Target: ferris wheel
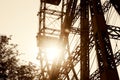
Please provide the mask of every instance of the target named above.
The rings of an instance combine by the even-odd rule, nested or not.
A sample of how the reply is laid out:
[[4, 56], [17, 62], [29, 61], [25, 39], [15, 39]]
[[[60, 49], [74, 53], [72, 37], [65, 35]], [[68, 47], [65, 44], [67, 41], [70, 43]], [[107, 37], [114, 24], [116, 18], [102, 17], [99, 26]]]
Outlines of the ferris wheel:
[[42, 80], [119, 80], [120, 71], [119, 67], [120, 61], [120, 22], [120, 1], [118, 0], [40, 0], [40, 9], [38, 13], [39, 19], [39, 28], [37, 36], [37, 42], [39, 49], [39, 53], [37, 58], [40, 60], [40, 72], [39, 79]]

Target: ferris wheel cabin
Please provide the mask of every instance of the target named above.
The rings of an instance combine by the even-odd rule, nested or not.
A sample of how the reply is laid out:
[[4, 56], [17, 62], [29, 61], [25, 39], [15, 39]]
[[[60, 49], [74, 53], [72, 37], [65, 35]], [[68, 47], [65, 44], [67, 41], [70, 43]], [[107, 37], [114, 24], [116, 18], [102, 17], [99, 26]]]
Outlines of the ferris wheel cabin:
[[44, 0], [46, 3], [54, 5], [59, 5], [61, 1], [62, 0]]

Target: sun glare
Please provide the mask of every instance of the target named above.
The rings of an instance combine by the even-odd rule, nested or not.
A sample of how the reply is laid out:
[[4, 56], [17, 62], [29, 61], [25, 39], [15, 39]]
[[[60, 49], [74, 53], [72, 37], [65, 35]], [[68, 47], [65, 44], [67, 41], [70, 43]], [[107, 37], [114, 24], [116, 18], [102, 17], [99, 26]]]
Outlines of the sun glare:
[[51, 47], [46, 49], [46, 55], [49, 63], [53, 63], [53, 61], [57, 59], [60, 55], [60, 50], [57, 46], [55, 47]]
[[60, 41], [60, 39], [56, 37], [46, 36], [40, 35], [42, 36], [39, 36], [37, 37], [38, 45], [40, 51], [38, 55], [38, 59], [41, 59], [43, 62], [44, 64], [44, 60], [48, 60], [46, 61], [50, 64], [54, 63], [54, 61], [59, 60], [60, 57], [63, 50], [63, 46], [64, 48], [62, 41]]

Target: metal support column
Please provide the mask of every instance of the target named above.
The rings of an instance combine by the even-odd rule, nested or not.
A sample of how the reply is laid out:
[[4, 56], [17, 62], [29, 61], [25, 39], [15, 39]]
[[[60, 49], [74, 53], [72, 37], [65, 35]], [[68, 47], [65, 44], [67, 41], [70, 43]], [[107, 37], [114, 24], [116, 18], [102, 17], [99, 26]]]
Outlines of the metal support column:
[[102, 12], [101, 4], [100, 0], [91, 0], [90, 2], [91, 16], [92, 22], [93, 34], [95, 42], [97, 56], [98, 60], [98, 64], [100, 72], [100, 80], [119, 80], [119, 79], [115, 63], [112, 50], [108, 34], [107, 29], [106, 23], [104, 17], [103, 10]]
[[81, 62], [80, 60], [81, 73], [80, 77], [81, 79], [79, 80], [89, 80], [89, 41], [90, 43], [89, 38], [89, 15], [88, 4], [88, 0], [81, 0], [81, 5], [80, 3], [81, 9], [81, 16], [80, 20], [81, 18], [80, 22], [81, 21], [80, 36], [80, 42], [81, 40], [80, 45], [81, 53], [80, 54], [80, 58]]

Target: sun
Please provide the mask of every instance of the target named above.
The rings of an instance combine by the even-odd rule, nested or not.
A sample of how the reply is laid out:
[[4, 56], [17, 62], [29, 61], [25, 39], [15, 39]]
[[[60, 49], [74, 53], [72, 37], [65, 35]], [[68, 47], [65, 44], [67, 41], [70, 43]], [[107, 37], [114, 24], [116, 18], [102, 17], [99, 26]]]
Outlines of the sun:
[[43, 63], [46, 62], [47, 59], [48, 64], [54, 64], [55, 61], [58, 61], [61, 55], [62, 51], [61, 47], [58, 45], [53, 45], [51, 46], [47, 46], [47, 49], [46, 47], [42, 49], [40, 47], [39, 51], [40, 50], [38, 53], [37, 59], [40, 60], [44, 61], [43, 62]]
[[46, 55], [49, 63], [51, 63], [55, 60], [60, 56], [60, 49], [56, 46], [48, 48], [46, 50]]
[[42, 36], [37, 36], [37, 45], [39, 49], [38, 58], [38, 59], [42, 61], [40, 62], [44, 64], [47, 60], [47, 63], [52, 64], [56, 61], [59, 61], [60, 57], [61, 59], [61, 54], [63, 51], [63, 46], [64, 48], [63, 41], [61, 41], [58, 37], [54, 37], [41, 35]]

